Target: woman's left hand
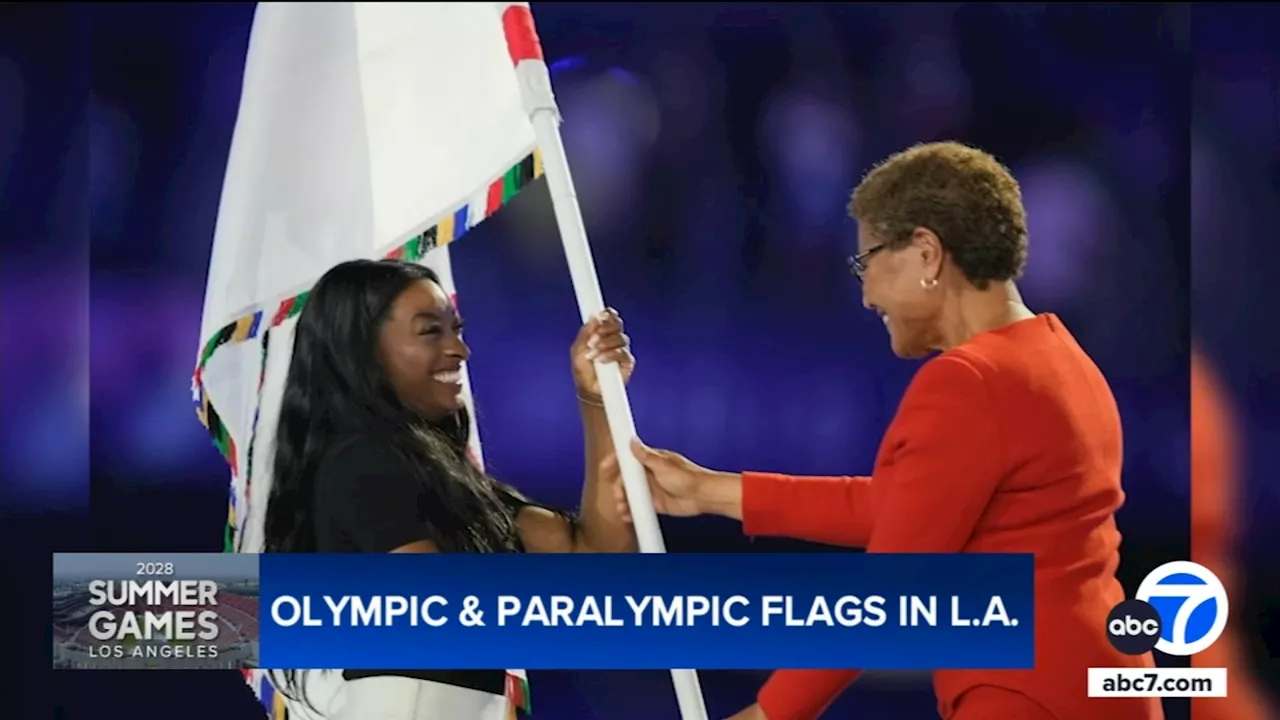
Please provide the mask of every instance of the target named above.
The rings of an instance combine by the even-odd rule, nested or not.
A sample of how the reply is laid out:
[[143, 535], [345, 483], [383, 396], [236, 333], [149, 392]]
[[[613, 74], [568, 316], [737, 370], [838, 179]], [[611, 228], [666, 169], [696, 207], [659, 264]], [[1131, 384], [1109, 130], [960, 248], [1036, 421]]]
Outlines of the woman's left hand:
[[598, 402], [601, 394], [594, 361], [619, 363], [624, 382], [628, 381], [635, 368], [635, 359], [630, 350], [629, 339], [623, 332], [623, 321], [615, 310], [607, 309], [583, 325], [571, 347], [572, 370], [576, 389], [580, 397]]

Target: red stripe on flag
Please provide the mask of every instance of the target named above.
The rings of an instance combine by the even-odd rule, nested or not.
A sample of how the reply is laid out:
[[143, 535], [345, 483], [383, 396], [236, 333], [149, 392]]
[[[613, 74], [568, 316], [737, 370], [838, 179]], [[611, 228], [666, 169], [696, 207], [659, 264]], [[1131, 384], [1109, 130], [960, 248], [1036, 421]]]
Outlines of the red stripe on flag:
[[233, 438], [227, 433], [227, 445], [229, 457], [227, 459], [233, 475], [235, 476], [239, 476], [238, 464], [238, 452]]
[[503, 13], [503, 26], [510, 56], [513, 63], [518, 65], [522, 60], [536, 60], [543, 61], [544, 58], [530, 9], [524, 5], [511, 5]]
[[487, 197], [486, 218], [497, 212], [502, 207], [505, 187], [505, 177], [500, 177], [488, 187]]
[[294, 304], [296, 298], [289, 298], [281, 303], [272, 321], [272, 327], [280, 324], [286, 319]]
[[510, 704], [523, 711], [527, 711], [528, 705], [528, 698], [525, 696], [523, 683], [521, 678], [508, 673], [506, 676], [505, 694]]

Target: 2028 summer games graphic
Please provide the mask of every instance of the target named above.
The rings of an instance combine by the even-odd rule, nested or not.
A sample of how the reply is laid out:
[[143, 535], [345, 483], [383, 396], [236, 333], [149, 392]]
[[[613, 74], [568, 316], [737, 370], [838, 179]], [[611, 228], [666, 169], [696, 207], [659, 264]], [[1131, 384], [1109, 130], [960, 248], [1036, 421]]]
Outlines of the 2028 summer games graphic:
[[240, 669], [257, 667], [259, 651], [259, 572], [257, 555], [217, 554], [85, 554], [54, 554], [52, 595], [53, 665], [54, 669]]

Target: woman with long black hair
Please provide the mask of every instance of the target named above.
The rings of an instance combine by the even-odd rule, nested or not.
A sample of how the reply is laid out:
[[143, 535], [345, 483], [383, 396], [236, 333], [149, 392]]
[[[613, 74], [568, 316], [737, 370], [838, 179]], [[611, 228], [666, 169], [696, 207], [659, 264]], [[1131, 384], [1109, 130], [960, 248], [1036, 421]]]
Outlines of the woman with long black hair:
[[[617, 362], [628, 379], [635, 365], [619, 316], [610, 309], [583, 326], [571, 348], [571, 363], [583, 422], [586, 459], [581, 511], [578, 515], [542, 506], [483, 472], [466, 456], [470, 425], [460, 373], [470, 352], [462, 337], [462, 321], [433, 271], [420, 265], [390, 260], [340, 263], [324, 275], [311, 292], [298, 322], [276, 437], [274, 479], [265, 521], [265, 552], [630, 552], [636, 549], [634, 531], [601, 483], [618, 481], [593, 362]], [[327, 704], [307, 693], [307, 671], [276, 672], [283, 693], [322, 716], [372, 720], [411, 720], [434, 718], [489, 720], [508, 717], [504, 670], [484, 671], [345, 671], [342, 687]]]

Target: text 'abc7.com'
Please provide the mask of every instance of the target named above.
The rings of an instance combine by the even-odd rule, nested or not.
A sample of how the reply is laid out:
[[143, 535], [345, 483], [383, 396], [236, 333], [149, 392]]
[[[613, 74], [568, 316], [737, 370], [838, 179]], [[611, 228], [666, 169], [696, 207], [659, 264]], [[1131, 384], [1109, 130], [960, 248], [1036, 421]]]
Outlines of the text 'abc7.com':
[[[1207, 568], [1189, 561], [1174, 561], [1156, 568], [1144, 578], [1133, 598], [1122, 601], [1113, 608], [1107, 620], [1106, 633], [1113, 647], [1124, 654], [1137, 656], [1153, 651], [1172, 656], [1187, 657], [1204, 651], [1221, 637], [1229, 621], [1229, 604], [1225, 588], [1219, 579]], [[1224, 697], [1228, 693], [1225, 668], [1186, 668], [1130, 667], [1126, 668], [1089, 668], [1088, 673], [1089, 696], [1098, 697], [1131, 696], [1164, 697]]]

